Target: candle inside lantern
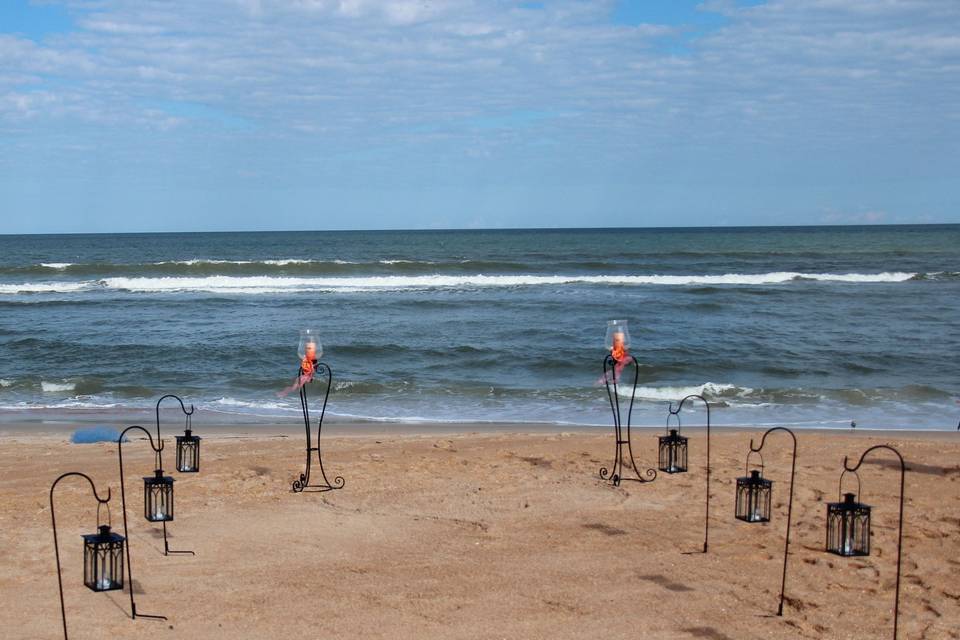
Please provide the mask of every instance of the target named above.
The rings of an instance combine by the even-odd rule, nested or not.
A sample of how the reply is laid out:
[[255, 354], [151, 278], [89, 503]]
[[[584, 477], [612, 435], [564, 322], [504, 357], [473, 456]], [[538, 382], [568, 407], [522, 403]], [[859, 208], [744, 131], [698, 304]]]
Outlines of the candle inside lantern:
[[629, 356], [628, 350], [630, 345], [630, 338], [626, 320], [612, 320], [607, 322], [606, 345], [615, 361], [620, 362], [624, 362]]
[[300, 330], [300, 338], [298, 352], [301, 362], [302, 375], [308, 376], [312, 378], [315, 368], [317, 360], [322, 356], [322, 347], [318, 339], [316, 330], [308, 329]]
[[615, 332], [613, 335], [613, 345], [611, 349], [611, 353], [614, 359], [618, 361], [622, 360], [626, 354], [625, 339], [623, 332]]

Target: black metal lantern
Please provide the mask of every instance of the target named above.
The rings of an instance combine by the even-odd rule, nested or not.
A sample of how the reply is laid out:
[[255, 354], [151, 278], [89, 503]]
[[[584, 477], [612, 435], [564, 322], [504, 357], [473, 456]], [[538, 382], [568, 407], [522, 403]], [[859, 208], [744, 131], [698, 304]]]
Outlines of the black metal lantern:
[[113, 532], [109, 525], [100, 525], [98, 533], [83, 535], [84, 545], [84, 584], [90, 589], [96, 592], [115, 590], [122, 590], [124, 582], [124, 551], [125, 537]]
[[737, 478], [736, 487], [736, 498], [735, 517], [740, 520], [751, 523], [761, 523], [770, 521], [771, 507], [772, 481], [763, 478], [762, 473], [763, 466], [761, 457], [761, 468], [751, 470], [747, 476]]
[[861, 491], [860, 478], [856, 472], [852, 472], [857, 479], [858, 487], [857, 493], [842, 493], [842, 487], [843, 477], [849, 472], [846, 468], [841, 474], [838, 492], [843, 495], [840, 502], [827, 504], [827, 527], [826, 550], [837, 555], [848, 557], [857, 556], [867, 556], [870, 552], [870, 517], [871, 507], [857, 501], [857, 496]]
[[856, 501], [856, 493], [845, 493], [841, 502], [827, 504], [827, 534], [826, 551], [843, 556], [869, 556], [870, 540], [870, 517], [871, 507]]
[[174, 498], [173, 487], [174, 479], [169, 476], [164, 476], [162, 469], [157, 469], [154, 476], [144, 477], [144, 513], [147, 521], [156, 522], [172, 521], [174, 517]]
[[176, 436], [176, 467], [179, 472], [199, 472], [200, 450], [200, 442], [201, 438], [193, 435], [191, 430], [186, 428], [183, 436]]
[[678, 429], [670, 429], [668, 435], [664, 436], [659, 436], [659, 469], [670, 474], [687, 472], [688, 468], [687, 464], [688, 438], [680, 435]]

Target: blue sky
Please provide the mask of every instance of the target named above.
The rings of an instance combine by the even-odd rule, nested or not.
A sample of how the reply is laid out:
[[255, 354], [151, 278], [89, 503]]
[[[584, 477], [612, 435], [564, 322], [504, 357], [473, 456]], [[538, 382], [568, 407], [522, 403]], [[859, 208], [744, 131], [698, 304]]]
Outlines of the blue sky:
[[3, 0], [0, 4], [0, 233], [178, 230], [728, 225], [960, 222], [960, 3], [951, 0], [585, 1], [508, 2], [503, 0], [209, 0], [202, 2], [143, 0]]

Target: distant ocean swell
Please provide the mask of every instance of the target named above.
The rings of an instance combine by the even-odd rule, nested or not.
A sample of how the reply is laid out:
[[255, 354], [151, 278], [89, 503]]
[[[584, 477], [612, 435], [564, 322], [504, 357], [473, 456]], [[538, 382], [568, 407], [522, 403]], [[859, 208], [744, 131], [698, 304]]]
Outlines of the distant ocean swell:
[[851, 273], [770, 272], [757, 274], [735, 273], [712, 275], [465, 275], [458, 276], [442, 275], [408, 276], [386, 275], [364, 277], [308, 278], [301, 277], [235, 276], [218, 275], [199, 278], [181, 277], [117, 277], [83, 281], [0, 283], [0, 295], [114, 291], [163, 293], [208, 292], [215, 293], [260, 294], [305, 291], [346, 291], [448, 288], [553, 286], [575, 284], [622, 286], [748, 286], [782, 285], [795, 282], [852, 283], [898, 283], [915, 280], [955, 279], [957, 274], [937, 273], [924, 274], [903, 272]]
[[783, 424], [866, 427], [955, 428], [960, 414], [960, 331], [960, 225], [952, 227], [451, 232], [316, 232], [237, 234], [157, 234], [0, 237], [0, 398], [1, 420], [120, 411], [149, 408], [158, 395], [175, 391], [210, 415], [297, 420], [297, 395], [276, 396], [292, 382], [298, 328], [317, 327], [335, 376], [328, 415], [369, 419], [464, 421], [532, 421], [610, 425], [609, 403], [599, 379], [606, 319], [628, 317], [640, 370], [633, 424], [663, 425], [667, 404], [694, 392], [708, 397], [715, 408], [715, 424]]

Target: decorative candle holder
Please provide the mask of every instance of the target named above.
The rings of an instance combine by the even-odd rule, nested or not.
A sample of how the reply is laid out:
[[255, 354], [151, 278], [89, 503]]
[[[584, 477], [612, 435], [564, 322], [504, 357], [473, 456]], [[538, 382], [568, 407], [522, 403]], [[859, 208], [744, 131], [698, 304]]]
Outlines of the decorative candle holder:
[[98, 525], [98, 533], [83, 535], [84, 545], [84, 584], [93, 591], [98, 592], [123, 589], [123, 557], [125, 538], [111, 531], [110, 525]]
[[680, 413], [685, 402], [699, 399], [704, 405], [706, 409], [706, 473], [705, 512], [705, 534], [703, 548], [703, 554], [708, 552], [710, 502], [710, 488], [711, 466], [710, 456], [711, 448], [711, 410], [710, 403], [701, 395], [692, 394], [682, 398], [675, 410], [671, 401], [667, 421], [668, 429], [671, 415], [676, 417], [677, 424], [676, 435], [672, 433], [667, 436], [659, 437], [660, 463], [660, 469], [668, 473], [679, 473], [688, 471], [688, 439], [679, 435], [680, 427]]
[[[122, 590], [124, 586], [124, 549], [127, 553], [127, 568], [132, 601], [133, 583], [129, 565], [129, 547], [125, 543], [127, 538], [112, 532], [109, 524], [101, 526], [99, 515], [101, 506], [107, 505], [109, 523], [109, 504], [111, 493], [108, 487], [107, 498], [101, 498], [91, 478], [85, 474], [78, 472], [68, 472], [61, 475], [52, 483], [49, 493], [49, 498], [55, 553], [64, 640], [68, 640], [68, 634], [66, 618], [54, 499], [54, 491], [59, 482], [69, 477], [76, 476], [85, 479], [89, 484], [97, 503], [97, 533], [82, 535], [84, 543], [84, 585], [96, 592]], [[138, 614], [146, 618], [167, 619], [162, 616]], [[130, 613], [134, 619], [138, 616], [133, 606]]]
[[843, 493], [840, 502], [827, 504], [827, 532], [826, 551], [845, 557], [866, 556], [870, 555], [870, 521], [871, 507], [857, 501], [857, 493]]
[[[600, 479], [611, 481], [614, 486], [618, 486], [624, 480], [646, 483], [654, 481], [657, 475], [656, 469], [647, 469], [645, 473], [641, 473], [637, 465], [632, 451], [631, 432], [631, 420], [636, 390], [639, 378], [639, 365], [636, 359], [627, 352], [630, 342], [626, 320], [612, 320], [607, 323], [606, 338], [606, 346], [610, 352], [605, 357], [603, 363], [603, 377], [613, 417], [615, 434], [615, 457], [610, 469], [603, 467], [599, 470]], [[634, 374], [625, 428], [622, 420], [620, 402], [618, 391], [618, 380], [622, 371], [629, 363], [633, 364]], [[633, 470], [636, 477], [624, 477], [624, 465]]]
[[144, 477], [144, 511], [145, 519], [150, 522], [165, 522], [174, 520], [174, 494], [173, 489], [174, 479], [169, 476], [164, 476], [162, 469], [156, 469], [154, 476]]
[[[871, 508], [856, 501], [855, 494], [846, 493], [842, 502], [828, 505], [827, 532], [827, 551], [841, 556], [865, 556], [870, 554], [870, 522]], [[898, 634], [899, 606], [902, 553], [905, 476], [906, 468], [904, 459], [898, 450], [889, 445], [883, 444], [873, 446], [864, 451], [856, 465], [851, 468], [848, 458], [844, 457], [844, 470], [841, 474], [841, 491], [843, 474], [847, 472], [856, 473], [868, 455], [874, 451], [884, 449], [896, 455], [900, 465], [900, 479], [895, 600], [893, 631], [893, 639], [897, 640]], [[858, 494], [861, 492], [858, 474]]]
[[735, 515], [736, 519], [749, 523], [765, 523], [770, 521], [771, 508], [772, 482], [763, 477], [763, 467], [761, 462], [761, 469], [748, 470], [747, 475], [736, 479], [736, 498]]
[[676, 429], [669, 429], [666, 435], [658, 437], [659, 462], [658, 469], [668, 474], [683, 473], [688, 472], [688, 438], [680, 435], [680, 424], [678, 423]]
[[[747, 522], [754, 523], [771, 521], [771, 503], [772, 481], [762, 478], [762, 456], [761, 459], [761, 471], [753, 470], [748, 477], [737, 479], [736, 518]], [[748, 466], [750, 453], [760, 453], [769, 434], [779, 431], [789, 434], [793, 441], [792, 459], [787, 521], [785, 539], [784, 557], [780, 599], [777, 615], [782, 617], [785, 598], [785, 588], [789, 551], [797, 446], [796, 436], [790, 429], [783, 427], [775, 427], [768, 430], [763, 434], [760, 445], [755, 447], [751, 438], [748, 456]]]
[[[305, 428], [306, 446], [306, 458], [305, 469], [292, 484], [292, 491], [303, 492], [306, 488], [318, 492], [324, 492], [343, 488], [345, 481], [343, 477], [337, 475], [331, 484], [325, 473], [319, 443], [324, 415], [332, 385], [332, 371], [329, 365], [318, 360], [322, 355], [322, 348], [315, 330], [301, 330], [298, 351], [302, 363], [298, 371], [298, 380], [301, 405]], [[319, 375], [327, 377], [323, 403], [317, 426], [317, 446], [313, 446], [307, 392], [307, 385]], [[316, 451], [318, 466], [323, 482], [319, 484], [310, 484], [311, 472], [311, 453]]]

